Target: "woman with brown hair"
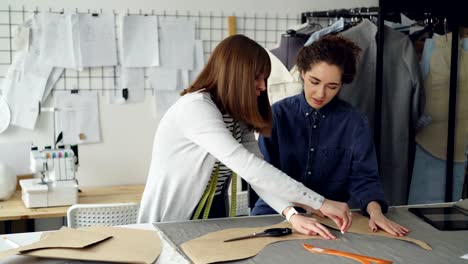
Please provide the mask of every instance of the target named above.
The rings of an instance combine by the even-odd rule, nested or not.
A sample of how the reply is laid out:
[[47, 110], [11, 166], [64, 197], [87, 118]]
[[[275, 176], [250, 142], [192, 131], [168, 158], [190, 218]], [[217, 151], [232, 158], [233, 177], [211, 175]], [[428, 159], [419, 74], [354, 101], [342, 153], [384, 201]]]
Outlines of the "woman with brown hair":
[[[254, 135], [254, 130], [263, 135], [269, 135], [272, 125], [270, 108], [266, 91], [266, 81], [270, 73], [270, 61], [267, 52], [256, 42], [242, 35], [235, 35], [225, 39], [214, 50], [207, 64], [192, 85], [183, 91], [182, 96], [166, 113], [161, 120], [155, 136], [151, 166], [140, 209], [139, 222], [177, 221], [192, 219], [234, 216], [235, 209], [228, 210], [227, 188], [231, 178], [235, 178], [237, 174], [248, 182], [256, 192], [276, 210], [286, 216], [290, 221], [293, 205], [303, 205], [320, 211], [334, 220], [344, 233], [351, 225], [351, 215], [347, 204], [328, 200], [293, 179], [263, 160]], [[291, 222], [294, 228], [305, 234], [319, 234], [326, 238], [335, 238], [327, 229], [313, 219], [298, 215]]]

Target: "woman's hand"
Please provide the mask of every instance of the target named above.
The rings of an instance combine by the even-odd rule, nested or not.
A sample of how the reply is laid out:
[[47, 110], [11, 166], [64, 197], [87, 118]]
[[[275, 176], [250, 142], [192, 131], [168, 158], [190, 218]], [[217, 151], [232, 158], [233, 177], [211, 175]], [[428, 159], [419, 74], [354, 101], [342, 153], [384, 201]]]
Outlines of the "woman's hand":
[[294, 214], [296, 215], [291, 216], [290, 220], [289, 220], [295, 230], [303, 234], [308, 235], [319, 235], [325, 239], [336, 239], [336, 238], [326, 227], [319, 223], [316, 219], [304, 216], [299, 214]]
[[334, 221], [339, 228], [343, 234], [348, 230], [351, 225], [352, 221], [352, 214], [347, 204], [346, 203], [338, 202], [326, 199], [325, 200], [320, 208], [320, 212]]
[[375, 233], [379, 228], [394, 236], [405, 236], [410, 230], [390, 220], [383, 215], [380, 205], [374, 201], [369, 203], [367, 207], [367, 211], [370, 217], [369, 224], [370, 229]]

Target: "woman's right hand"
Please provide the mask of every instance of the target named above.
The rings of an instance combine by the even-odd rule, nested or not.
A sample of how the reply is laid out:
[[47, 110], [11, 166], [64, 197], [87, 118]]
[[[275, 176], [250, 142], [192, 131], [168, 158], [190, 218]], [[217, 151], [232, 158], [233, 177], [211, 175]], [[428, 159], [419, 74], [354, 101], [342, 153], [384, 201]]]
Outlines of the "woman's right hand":
[[347, 231], [351, 225], [352, 221], [352, 214], [347, 204], [346, 203], [338, 202], [331, 200], [325, 199], [325, 200], [319, 210], [321, 212], [326, 216], [333, 220], [340, 229], [342, 233]]
[[310, 217], [305, 216], [298, 214], [292, 215], [289, 221], [294, 229], [300, 233], [307, 235], [319, 235], [325, 239], [335, 239], [336, 237], [324, 226], [315, 219]]

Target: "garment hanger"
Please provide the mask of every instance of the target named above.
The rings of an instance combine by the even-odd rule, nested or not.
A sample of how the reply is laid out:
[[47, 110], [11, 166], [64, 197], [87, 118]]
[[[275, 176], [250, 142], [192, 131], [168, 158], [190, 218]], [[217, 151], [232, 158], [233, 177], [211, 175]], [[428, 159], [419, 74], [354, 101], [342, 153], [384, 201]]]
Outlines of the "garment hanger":
[[318, 18], [316, 18], [317, 21], [315, 21], [313, 17], [307, 17], [307, 22], [306, 26], [297, 30], [296, 31], [297, 34], [302, 34], [309, 35], [318, 30], [322, 29], [322, 26], [318, 23]]

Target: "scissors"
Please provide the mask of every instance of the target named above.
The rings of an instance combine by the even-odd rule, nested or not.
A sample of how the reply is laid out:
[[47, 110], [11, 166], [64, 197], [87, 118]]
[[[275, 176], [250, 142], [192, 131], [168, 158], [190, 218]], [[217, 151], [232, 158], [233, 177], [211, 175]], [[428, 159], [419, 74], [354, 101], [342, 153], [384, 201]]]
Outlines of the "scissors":
[[239, 237], [228, 239], [223, 242], [227, 242], [236, 241], [239, 240], [252, 238], [259, 237], [274, 237], [283, 236], [287, 235], [292, 234], [292, 229], [288, 228], [271, 228], [265, 230], [261, 232], [255, 232], [251, 234]]
[[316, 254], [326, 254], [345, 257], [348, 258], [355, 260], [363, 264], [369, 264], [373, 263], [380, 264], [389, 264], [393, 263], [392, 261], [381, 259], [376, 258], [368, 256], [351, 253], [332, 249], [322, 248], [316, 247], [309, 244], [303, 244], [304, 248], [309, 251]]

